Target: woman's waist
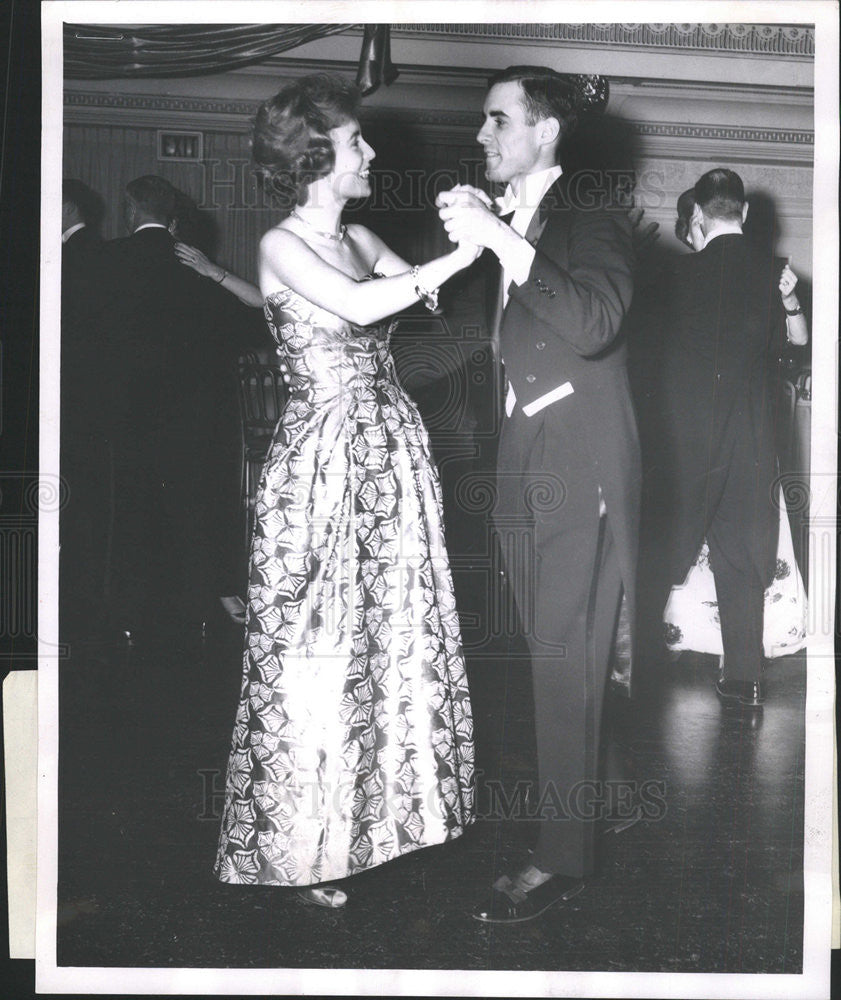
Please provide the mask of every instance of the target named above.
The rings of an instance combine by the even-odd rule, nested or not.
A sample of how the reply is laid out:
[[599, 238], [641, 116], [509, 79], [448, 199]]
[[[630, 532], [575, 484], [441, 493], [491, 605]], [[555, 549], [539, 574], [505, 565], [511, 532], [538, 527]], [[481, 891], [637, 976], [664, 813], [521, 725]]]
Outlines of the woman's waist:
[[289, 399], [304, 399], [316, 404], [345, 401], [372, 402], [378, 400], [400, 400], [409, 398], [397, 378], [393, 366], [387, 365], [368, 372], [352, 371], [314, 372], [289, 369], [285, 377], [286, 391]]

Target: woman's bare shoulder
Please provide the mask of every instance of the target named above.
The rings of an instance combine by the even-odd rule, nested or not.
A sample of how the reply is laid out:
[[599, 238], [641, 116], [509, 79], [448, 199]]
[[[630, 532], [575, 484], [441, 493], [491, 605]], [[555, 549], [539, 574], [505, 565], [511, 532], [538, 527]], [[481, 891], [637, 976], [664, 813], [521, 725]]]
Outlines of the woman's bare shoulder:
[[266, 231], [261, 238], [260, 245], [261, 249], [277, 246], [299, 244], [304, 242], [300, 237], [282, 222]]

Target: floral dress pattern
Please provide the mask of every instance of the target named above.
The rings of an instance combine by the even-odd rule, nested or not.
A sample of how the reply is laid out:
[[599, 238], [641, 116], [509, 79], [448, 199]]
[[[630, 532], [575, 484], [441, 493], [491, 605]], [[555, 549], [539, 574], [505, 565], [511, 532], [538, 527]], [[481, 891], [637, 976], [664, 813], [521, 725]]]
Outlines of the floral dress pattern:
[[[708, 545], [705, 540], [698, 556], [682, 585], [673, 587], [663, 616], [666, 646], [673, 651], [692, 650], [721, 656], [723, 652], [715, 582], [710, 562]], [[763, 636], [764, 656], [769, 659], [790, 655], [806, 646], [807, 601], [804, 585], [795, 559], [790, 526], [785, 506], [781, 502], [777, 555], [774, 579], [765, 592], [764, 603]]]
[[264, 312], [288, 374], [289, 397], [275, 433], [258, 490], [251, 556], [242, 687], [229, 760], [223, 817], [215, 873], [223, 882], [302, 886], [347, 876], [420, 848], [456, 838], [474, 818], [472, 719], [451, 576], [444, 542], [440, 487], [419, 413], [398, 382], [385, 327], [357, 327], [305, 300], [291, 289], [268, 296]]

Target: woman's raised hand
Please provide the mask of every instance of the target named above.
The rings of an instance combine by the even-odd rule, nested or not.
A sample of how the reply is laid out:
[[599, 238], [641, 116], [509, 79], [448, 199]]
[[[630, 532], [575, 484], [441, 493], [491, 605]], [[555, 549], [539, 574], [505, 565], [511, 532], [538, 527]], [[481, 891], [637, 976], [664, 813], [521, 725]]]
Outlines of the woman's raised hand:
[[198, 249], [177, 241], [174, 245], [175, 254], [181, 262], [194, 270], [201, 275], [219, 281], [220, 275], [224, 276], [224, 269], [211, 261]]
[[457, 184], [450, 190], [454, 192], [466, 192], [472, 194], [485, 204], [486, 208], [493, 209], [493, 202], [489, 195], [483, 190], [468, 184]]
[[785, 299], [793, 294], [798, 278], [791, 268], [789, 260], [783, 268], [780, 276], [779, 287], [781, 297]]

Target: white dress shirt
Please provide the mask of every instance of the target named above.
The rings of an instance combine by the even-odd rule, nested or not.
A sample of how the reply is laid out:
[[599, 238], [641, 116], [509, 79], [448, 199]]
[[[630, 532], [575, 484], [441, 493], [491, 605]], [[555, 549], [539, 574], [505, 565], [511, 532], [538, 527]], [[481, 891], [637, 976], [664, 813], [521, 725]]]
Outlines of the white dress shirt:
[[[523, 238], [545, 194], [562, 174], [561, 165], [554, 166], [522, 177], [517, 193], [509, 183], [505, 193], [497, 200], [500, 216], [514, 213], [510, 223], [510, 228]], [[508, 302], [508, 286], [512, 281], [519, 286], [527, 281], [535, 255], [535, 250], [524, 238], [516, 249], [505, 255], [505, 259], [501, 260], [503, 289], [503, 309]]]
[[[561, 165], [548, 168], [523, 177], [516, 193], [510, 183], [503, 194], [496, 202], [501, 216], [513, 213], [510, 223], [511, 230], [524, 237], [537, 210], [546, 193], [562, 174]], [[535, 256], [535, 248], [523, 238], [511, 252], [501, 261], [502, 271], [502, 309], [507, 305], [509, 285], [512, 281], [519, 286], [527, 281]], [[573, 391], [568, 381], [530, 404], [525, 415], [530, 416]], [[505, 414], [510, 417], [516, 404], [516, 396], [510, 381], [507, 387], [505, 403]]]

